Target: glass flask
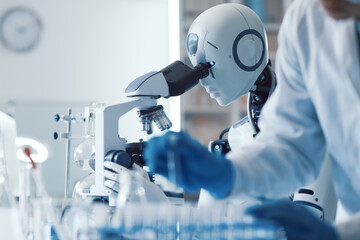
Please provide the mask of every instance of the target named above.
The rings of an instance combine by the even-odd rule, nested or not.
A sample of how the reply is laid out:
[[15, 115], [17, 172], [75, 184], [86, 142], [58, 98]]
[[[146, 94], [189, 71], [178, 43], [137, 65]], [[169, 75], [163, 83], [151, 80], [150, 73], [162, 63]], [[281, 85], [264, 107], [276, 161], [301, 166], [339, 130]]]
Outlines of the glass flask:
[[84, 137], [85, 139], [75, 148], [74, 153], [74, 158], [75, 164], [79, 167], [80, 167], [85, 171], [90, 171], [91, 169], [90, 165], [89, 164], [90, 159], [94, 159], [95, 149], [95, 115], [96, 109], [100, 108], [104, 106], [104, 104], [93, 104], [93, 105], [85, 107], [84, 116]]
[[80, 167], [85, 171], [90, 171], [91, 169], [90, 165], [89, 164], [90, 159], [94, 158], [95, 148], [95, 141], [94, 137], [90, 137], [86, 139], [77, 146], [74, 151], [74, 158], [75, 164], [79, 167]]

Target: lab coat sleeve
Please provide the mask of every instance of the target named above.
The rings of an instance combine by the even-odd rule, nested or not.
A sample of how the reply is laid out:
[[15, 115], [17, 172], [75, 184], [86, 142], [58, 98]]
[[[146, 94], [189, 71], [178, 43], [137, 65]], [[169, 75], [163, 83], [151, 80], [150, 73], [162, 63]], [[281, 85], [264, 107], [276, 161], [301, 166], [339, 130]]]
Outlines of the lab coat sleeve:
[[353, 216], [347, 221], [340, 223], [336, 224], [335, 226], [337, 231], [340, 238], [340, 240], [358, 240], [360, 235], [360, 227], [359, 229], [360, 223], [360, 212]]
[[260, 119], [260, 131], [255, 140], [232, 151], [227, 157], [234, 162], [236, 176], [234, 185], [230, 196], [237, 196], [266, 197], [271, 198], [285, 196], [294, 192], [298, 188], [313, 181], [318, 176], [325, 154], [325, 140], [317, 116], [316, 112], [308, 93], [306, 83], [306, 77], [302, 61], [302, 47], [300, 39], [306, 38], [306, 29], [302, 28], [304, 19], [300, 9], [293, 5], [285, 16], [284, 21], [279, 33], [279, 46], [276, 63], [278, 84], [274, 92], [264, 107]]

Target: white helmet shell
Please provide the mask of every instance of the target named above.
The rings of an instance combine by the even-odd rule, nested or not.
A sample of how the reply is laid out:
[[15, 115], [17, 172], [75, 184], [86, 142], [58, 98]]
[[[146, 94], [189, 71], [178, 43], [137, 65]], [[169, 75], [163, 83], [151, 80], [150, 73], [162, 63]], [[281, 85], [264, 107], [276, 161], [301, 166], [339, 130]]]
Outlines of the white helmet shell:
[[266, 34], [264, 27], [260, 19], [253, 10], [243, 5], [232, 3], [218, 5], [207, 10], [198, 16], [192, 24], [188, 32], [186, 45], [189, 58], [194, 66], [200, 63], [214, 61], [215, 65], [211, 70], [209, 76], [201, 80], [202, 85], [210, 95], [213, 98], [222, 106], [228, 105], [232, 102], [248, 92], [254, 84], [259, 76], [266, 66], [268, 61], [268, 50]]

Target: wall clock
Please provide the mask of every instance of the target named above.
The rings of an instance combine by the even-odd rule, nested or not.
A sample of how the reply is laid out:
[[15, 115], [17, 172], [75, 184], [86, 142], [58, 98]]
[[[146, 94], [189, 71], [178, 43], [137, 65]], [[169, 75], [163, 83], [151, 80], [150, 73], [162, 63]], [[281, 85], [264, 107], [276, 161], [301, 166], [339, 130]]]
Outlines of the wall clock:
[[35, 12], [28, 8], [24, 7], [13, 7], [4, 12], [0, 19], [0, 35], [1, 43], [7, 48], [13, 51], [18, 52], [26, 52], [32, 49], [36, 46], [39, 41], [41, 33], [42, 28], [42, 24], [39, 18]]

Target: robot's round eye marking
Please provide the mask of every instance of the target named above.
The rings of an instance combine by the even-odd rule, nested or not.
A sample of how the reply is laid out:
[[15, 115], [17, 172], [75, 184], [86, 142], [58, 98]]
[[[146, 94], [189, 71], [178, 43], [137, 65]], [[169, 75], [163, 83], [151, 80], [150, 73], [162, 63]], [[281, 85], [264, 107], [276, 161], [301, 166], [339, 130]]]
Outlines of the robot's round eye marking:
[[[233, 53], [234, 59], [237, 65], [242, 69], [249, 72], [254, 71], [262, 64], [264, 58], [265, 52], [265, 43], [263, 38], [261, 34], [257, 31], [253, 29], [248, 29], [238, 34], [238, 35], [235, 39], [233, 45]], [[247, 35], [254, 35], [260, 39], [262, 44], [262, 52], [261, 56], [259, 60], [255, 65], [251, 66], [247, 66], [242, 63], [238, 55], [238, 50], [237, 52], [238, 44], [243, 37]]]
[[187, 50], [189, 54], [195, 56], [195, 55], [197, 51], [199, 38], [197, 34], [193, 33], [189, 33], [191, 34], [188, 34], [187, 38], [187, 42], [186, 44]]

